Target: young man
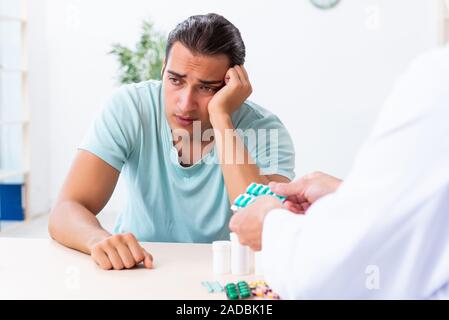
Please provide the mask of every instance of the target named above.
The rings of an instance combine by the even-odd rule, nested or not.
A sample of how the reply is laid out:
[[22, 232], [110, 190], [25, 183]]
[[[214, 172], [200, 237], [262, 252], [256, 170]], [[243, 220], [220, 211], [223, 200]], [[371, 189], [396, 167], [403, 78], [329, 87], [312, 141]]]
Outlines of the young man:
[[271, 190], [289, 197], [284, 206], [273, 197], [263, 198], [231, 217], [231, 229], [238, 234], [240, 241], [262, 251], [264, 276], [270, 284], [284, 299], [449, 299], [449, 165], [449, 47], [432, 51], [418, 58], [400, 79], [384, 108], [373, 132], [362, 148], [348, 177], [344, 182], [334, 177], [321, 173], [311, 174], [288, 184], [270, 183]]
[[[169, 34], [161, 81], [148, 81], [123, 87], [114, 94], [95, 123], [81, 146], [50, 217], [49, 230], [52, 237], [63, 244], [91, 255], [97, 264], [104, 269], [117, 269], [130, 268], [143, 261], [146, 267], [151, 268], [153, 259], [136, 241], [207, 242], [227, 238], [229, 234], [230, 202], [252, 182], [267, 184], [271, 181], [287, 182], [294, 177], [294, 153], [290, 136], [277, 117], [260, 107], [246, 100], [252, 91], [248, 76], [244, 67], [245, 48], [238, 29], [223, 17], [215, 14], [189, 17]], [[126, 210], [119, 216], [113, 235], [103, 229], [95, 217], [109, 200], [121, 171], [126, 178], [129, 194]]]

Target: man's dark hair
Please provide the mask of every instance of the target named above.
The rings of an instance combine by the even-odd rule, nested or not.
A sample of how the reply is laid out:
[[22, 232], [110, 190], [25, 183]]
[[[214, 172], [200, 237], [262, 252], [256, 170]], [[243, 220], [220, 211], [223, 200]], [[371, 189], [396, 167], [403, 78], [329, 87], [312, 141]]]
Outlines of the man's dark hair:
[[192, 53], [211, 56], [221, 54], [225, 54], [230, 59], [230, 67], [237, 65], [243, 65], [245, 60], [245, 46], [239, 30], [230, 22], [222, 16], [214, 13], [210, 13], [206, 15], [198, 15], [192, 16], [177, 25], [175, 29], [171, 31], [168, 37], [166, 49], [166, 59], [167, 61], [173, 44], [178, 41], [190, 50]]

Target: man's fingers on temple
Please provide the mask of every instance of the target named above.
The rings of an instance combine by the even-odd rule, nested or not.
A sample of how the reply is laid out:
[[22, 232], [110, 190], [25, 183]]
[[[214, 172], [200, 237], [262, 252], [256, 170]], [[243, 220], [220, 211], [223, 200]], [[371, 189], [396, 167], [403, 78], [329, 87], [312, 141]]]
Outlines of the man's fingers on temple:
[[235, 70], [235, 66], [234, 68], [230, 68], [228, 71], [229, 77], [230, 75], [230, 80], [234, 79], [233, 78], [237, 81], [240, 82], [240, 78], [238, 73], [236, 69]]
[[241, 65], [241, 69], [243, 73], [246, 80], [249, 81], [249, 77], [247, 72], [245, 68], [244, 69], [244, 65]]
[[245, 76], [241, 67], [239, 66], [235, 66], [235, 70], [236, 70], [240, 80], [242, 84], [247, 84], [247, 80]]

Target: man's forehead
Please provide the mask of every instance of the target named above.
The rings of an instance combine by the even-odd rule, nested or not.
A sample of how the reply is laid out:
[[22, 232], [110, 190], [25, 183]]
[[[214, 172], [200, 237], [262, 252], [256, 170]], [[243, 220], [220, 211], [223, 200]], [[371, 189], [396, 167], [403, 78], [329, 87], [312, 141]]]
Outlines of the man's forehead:
[[179, 75], [185, 75], [188, 77], [192, 77], [204, 80], [214, 80], [223, 79], [229, 67], [229, 58], [225, 55], [220, 55], [208, 56], [193, 53], [187, 48], [178, 42], [172, 46], [167, 63], [167, 69]]

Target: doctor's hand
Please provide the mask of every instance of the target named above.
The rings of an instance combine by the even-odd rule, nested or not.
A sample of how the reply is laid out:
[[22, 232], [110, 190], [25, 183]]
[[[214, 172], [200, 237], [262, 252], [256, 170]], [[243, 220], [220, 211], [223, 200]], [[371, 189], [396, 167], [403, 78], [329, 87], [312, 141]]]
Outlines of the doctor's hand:
[[336, 191], [341, 184], [342, 180], [324, 173], [318, 172], [314, 172], [289, 183], [282, 183], [270, 182], [269, 186], [272, 191], [283, 196], [287, 196], [287, 199], [284, 203], [284, 207], [290, 211], [297, 213], [304, 213], [308, 209], [310, 205], [323, 196]]
[[280, 200], [272, 196], [261, 196], [252, 204], [236, 212], [232, 217], [229, 224], [230, 230], [238, 235], [239, 240], [241, 244], [246, 245], [257, 251], [261, 250], [262, 232], [264, 220], [268, 212], [274, 209], [283, 207]]
[[208, 111], [212, 121], [214, 117], [231, 116], [233, 112], [237, 110], [252, 93], [252, 88], [246, 71], [243, 65], [237, 65], [227, 70], [224, 80], [225, 84], [211, 99], [208, 104]]
[[139, 263], [143, 262], [144, 267], [149, 269], [153, 267], [153, 258], [138, 242], [135, 236], [131, 233], [127, 233], [125, 234], [118, 234], [112, 235], [92, 244], [90, 248], [90, 253], [92, 258], [100, 268], [107, 270], [112, 269], [117, 270], [133, 268]]

